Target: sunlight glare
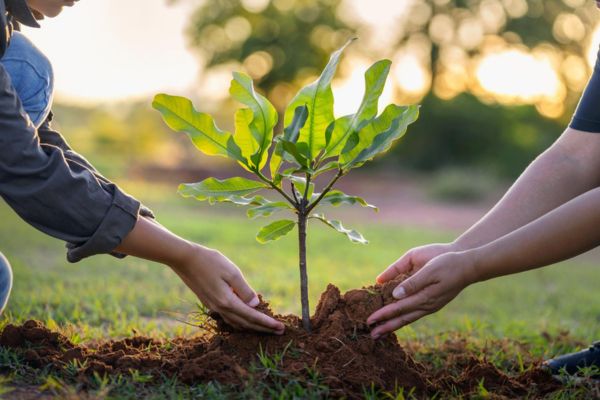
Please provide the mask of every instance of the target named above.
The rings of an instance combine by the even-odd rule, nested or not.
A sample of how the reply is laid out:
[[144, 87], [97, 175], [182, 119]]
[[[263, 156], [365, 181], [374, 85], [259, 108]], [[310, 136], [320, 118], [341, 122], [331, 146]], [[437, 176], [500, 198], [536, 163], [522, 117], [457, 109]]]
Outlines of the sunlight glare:
[[553, 66], [548, 59], [534, 56], [518, 49], [510, 49], [488, 55], [482, 59], [476, 69], [476, 77], [483, 89], [496, 95], [500, 101], [506, 102], [523, 103], [531, 102], [545, 98], [549, 99], [556, 98], [561, 90], [561, 83]]
[[590, 45], [587, 52], [587, 59], [589, 67], [594, 67], [599, 50], [600, 44], [600, 23], [598, 23], [594, 29], [592, 35], [591, 33], [591, 38]]
[[57, 97], [64, 101], [81, 102], [112, 101], [151, 95], [159, 91], [179, 91], [188, 90], [196, 83], [199, 67], [198, 59], [187, 48], [183, 31], [189, 19], [190, 7], [168, 5], [162, 0], [105, 0], [101, 1], [82, 1], [65, 10], [59, 17], [42, 21], [42, 29], [23, 28], [24, 33], [46, 54], [53, 64], [56, 80]]
[[409, 94], [416, 95], [424, 94], [429, 89], [431, 77], [429, 75], [427, 71], [416, 56], [410, 53], [405, 53], [397, 56], [394, 61], [393, 68], [393, 77], [396, 83], [401, 90]]
[[372, 0], [368, 1], [360, 0], [343, 0], [337, 10], [337, 13], [342, 20], [353, 22], [358, 22], [368, 27], [367, 34], [361, 35], [360, 39], [362, 44], [373, 52], [384, 52], [389, 51], [389, 48], [395, 46], [400, 35], [405, 29], [404, 22], [409, 16], [409, 10], [416, 0]]
[[[352, 71], [348, 74], [346, 79], [342, 79], [334, 81], [332, 86], [335, 100], [334, 108], [336, 117], [339, 117], [355, 113], [360, 105], [365, 89], [365, 79], [364, 74], [370, 66], [367, 60], [357, 59], [353, 59], [349, 64], [353, 66]], [[380, 105], [392, 102], [393, 92], [392, 85], [386, 84], [382, 95], [379, 101]]]

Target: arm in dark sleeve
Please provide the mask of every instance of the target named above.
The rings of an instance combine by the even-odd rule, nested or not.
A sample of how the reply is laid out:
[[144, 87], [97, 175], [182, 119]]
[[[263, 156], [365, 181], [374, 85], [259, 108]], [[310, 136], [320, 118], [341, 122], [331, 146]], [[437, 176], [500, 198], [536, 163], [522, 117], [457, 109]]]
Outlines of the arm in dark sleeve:
[[68, 242], [67, 260], [73, 263], [92, 255], [112, 252], [135, 226], [139, 213], [140, 203], [120, 190], [116, 185], [104, 182], [84, 166], [68, 161], [60, 148], [50, 145], [41, 146], [36, 130], [29, 121], [11, 84], [10, 79], [4, 68], [0, 64], [0, 195], [19, 216], [36, 228], [52, 236]]
[[[73, 150], [62, 135], [57, 131], [52, 128], [51, 122], [53, 118], [53, 113], [51, 112], [47, 119], [42, 124], [38, 129], [38, 133], [42, 146], [49, 145], [57, 147], [63, 152], [65, 158], [70, 164], [75, 163], [86, 168], [96, 176], [101, 181], [110, 185], [112, 182], [101, 174], [86, 158]], [[142, 216], [155, 219], [154, 212], [142, 204], [139, 213]]]

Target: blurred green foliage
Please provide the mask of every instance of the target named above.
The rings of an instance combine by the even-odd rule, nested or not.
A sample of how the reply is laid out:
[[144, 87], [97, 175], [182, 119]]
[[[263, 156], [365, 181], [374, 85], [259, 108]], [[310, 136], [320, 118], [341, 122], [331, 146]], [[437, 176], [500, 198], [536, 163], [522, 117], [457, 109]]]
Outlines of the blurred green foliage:
[[73, 149], [84, 156], [102, 173], [110, 178], [122, 176], [137, 167], [175, 165], [184, 160], [197, 165], [200, 161], [195, 152], [189, 149], [186, 142], [172, 134], [155, 112], [149, 102], [129, 102], [95, 107], [58, 103], [54, 104], [53, 109], [55, 116], [53, 126], [62, 134]]
[[450, 167], [439, 171], [432, 176], [427, 188], [427, 194], [432, 198], [443, 201], [461, 203], [475, 202], [483, 200], [490, 197], [490, 193], [494, 193], [498, 183], [487, 175], [478, 172], [471, 169], [466, 169], [458, 167]]
[[207, 60], [207, 68], [233, 61], [245, 61], [250, 74], [262, 89], [267, 91], [273, 88], [279, 83], [292, 83], [301, 75], [317, 75], [326, 63], [331, 53], [342, 45], [352, 34], [345, 23], [337, 17], [336, 10], [342, 0], [278, 0], [268, 1], [228, 0], [210, 0], [202, 3], [192, 17], [189, 29], [193, 45], [199, 49], [203, 58]]
[[[239, 62], [258, 82], [258, 86], [272, 98], [278, 109], [289, 99], [289, 93], [325, 64], [329, 52], [351, 35], [361, 36], [356, 51], [370, 58], [383, 55], [392, 58], [400, 51], [416, 51], [431, 75], [431, 88], [424, 98], [408, 98], [411, 102], [423, 100], [422, 117], [413, 130], [385, 159], [388, 164], [427, 170], [433, 170], [449, 166], [474, 167], [504, 176], [514, 177], [560, 134], [575, 106], [585, 80], [574, 81], [567, 67], [557, 70], [564, 87], [562, 96], [552, 101], [562, 110], [555, 120], [540, 116], [534, 106], [499, 106], [472, 83], [465, 82], [464, 87], [449, 96], [444, 83], [457, 78], [445, 74], [458, 63], [454, 57], [459, 54], [460, 62], [472, 79], [473, 70], [468, 65], [498, 45], [530, 49], [536, 48], [553, 54], [563, 62], [570, 57], [570, 62], [583, 66], [589, 39], [595, 26], [597, 8], [592, 0], [416, 0], [397, 6], [409, 8], [389, 34], [390, 45], [382, 51], [371, 47], [370, 28], [361, 15], [348, 16], [347, 10], [351, 0], [209, 0], [200, 3], [190, 21], [189, 32], [192, 42], [205, 60], [208, 68]], [[373, 2], [372, 7], [390, 7], [388, 2], [381, 3]]]
[[470, 94], [464, 93], [449, 101], [444, 101], [430, 94], [422, 100], [421, 116], [391, 155], [382, 161], [387, 165], [394, 165], [412, 168], [418, 170], [431, 171], [451, 167], [471, 168], [480, 172], [487, 172], [502, 177], [513, 177], [519, 174], [533, 159], [553, 142], [561, 131], [564, 122], [540, 117], [533, 106], [512, 106], [486, 105]]

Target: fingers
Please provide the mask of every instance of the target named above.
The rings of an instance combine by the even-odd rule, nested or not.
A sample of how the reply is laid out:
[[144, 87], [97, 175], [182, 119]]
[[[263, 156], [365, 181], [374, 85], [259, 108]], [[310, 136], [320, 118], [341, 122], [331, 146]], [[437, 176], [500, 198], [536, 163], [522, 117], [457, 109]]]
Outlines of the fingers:
[[411, 260], [411, 253], [409, 252], [405, 254], [380, 274], [377, 276], [376, 281], [379, 283], [384, 283], [395, 278], [397, 275], [410, 272], [413, 266]]
[[411, 296], [419, 292], [434, 282], [434, 274], [426, 269], [421, 269], [420, 271], [405, 280], [394, 289], [392, 293], [393, 297], [397, 299], [401, 299], [406, 297]]
[[244, 278], [240, 271], [236, 271], [233, 276], [227, 280], [227, 282], [239, 297], [242, 301], [251, 307], [255, 307], [259, 305], [260, 301], [256, 293], [249, 285]]
[[221, 290], [220, 296], [223, 296], [223, 293], [227, 293], [226, 298], [219, 301], [219, 306], [214, 309], [228, 319], [234, 321], [236, 327], [243, 329], [250, 329], [269, 333], [282, 334], [285, 329], [284, 324], [258, 311], [244, 303], [238, 296], [234, 294], [228, 286], [223, 282], [226, 287]]
[[261, 325], [256, 324], [243, 319], [235, 314], [230, 314], [226, 317], [222, 316], [228, 324], [239, 330], [250, 330], [259, 332], [270, 333], [279, 333], [279, 331], [274, 331]]
[[413, 312], [396, 317], [387, 321], [383, 324], [379, 326], [372, 330], [371, 335], [372, 339], [378, 339], [384, 335], [399, 329], [407, 325], [412, 323], [421, 318], [430, 312], [422, 310], [418, 310]]
[[253, 326], [260, 327], [266, 331], [278, 334], [282, 334], [285, 329], [284, 324], [254, 309], [243, 303], [240, 299], [233, 295], [233, 305], [231, 311], [241, 318], [247, 323]]
[[367, 322], [368, 325], [372, 325], [382, 321], [389, 320], [396, 317], [401, 314], [406, 314], [411, 313], [421, 308], [426, 302], [422, 295], [415, 295], [388, 305], [378, 310], [368, 317]]

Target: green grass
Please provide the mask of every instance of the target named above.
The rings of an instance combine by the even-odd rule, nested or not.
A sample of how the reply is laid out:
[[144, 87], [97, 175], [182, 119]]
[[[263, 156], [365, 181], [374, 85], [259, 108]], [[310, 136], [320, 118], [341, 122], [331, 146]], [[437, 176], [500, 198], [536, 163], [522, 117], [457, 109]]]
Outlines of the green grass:
[[[4, 204], [0, 204], [0, 249], [12, 263], [15, 277], [13, 292], [7, 310], [0, 320], [0, 325], [32, 319], [42, 320], [52, 328], [60, 328], [76, 342], [107, 336], [127, 336], [136, 332], [159, 336], [187, 335], [195, 333], [192, 327], [177, 321], [196, 308], [196, 299], [167, 267], [131, 257], [121, 260], [108, 256], [96, 256], [76, 264], [66, 263], [64, 243], [40, 233], [22, 221]], [[509, 338], [528, 343], [532, 354], [538, 357], [548, 357], [560, 352], [573, 350], [576, 341], [589, 342], [600, 338], [600, 303], [597, 296], [600, 273], [598, 265], [590, 258], [582, 258], [539, 270], [478, 284], [469, 288], [444, 309], [398, 332], [400, 340], [421, 342], [433, 346], [458, 332], [484, 345], [487, 340]], [[247, 220], [243, 209], [234, 207], [214, 207], [177, 196], [172, 186], [150, 186], [124, 182], [124, 187], [154, 210], [162, 224], [183, 237], [219, 249], [241, 267], [252, 286], [269, 300], [277, 312], [300, 312], [296, 238], [293, 234], [269, 245], [258, 244], [253, 237], [265, 220]], [[370, 284], [378, 273], [408, 249], [416, 245], [453, 239], [457, 232], [442, 232], [402, 226], [392, 223], [375, 225], [367, 222], [370, 211], [356, 208], [347, 225], [360, 230], [371, 242], [368, 246], [352, 244], [343, 236], [315, 222], [309, 228], [308, 252], [311, 305], [313, 311], [320, 294], [330, 281], [345, 290]], [[181, 388], [176, 383], [165, 381], [160, 390], [173, 390], [185, 397], [195, 391], [215, 391], [222, 394], [225, 389], [208, 386]], [[569, 331], [572, 341], [551, 346], [546, 333], [552, 336]], [[498, 365], [508, 362], [515, 366], [515, 360], [499, 354]], [[99, 381], [98, 393], [105, 389]]]
[[[0, 207], [0, 249], [11, 261], [15, 276], [14, 288], [4, 319], [17, 322], [32, 318], [63, 326], [72, 325], [73, 335], [86, 339], [103, 335], [129, 335], [133, 327], [141, 332], [169, 335], [189, 333], [191, 328], [175, 321], [173, 313], [183, 313], [194, 310], [195, 298], [167, 267], [131, 257], [121, 260], [108, 256], [96, 256], [76, 264], [66, 263], [63, 243], [41, 234], [20, 219], [3, 203]], [[469, 287], [445, 309], [400, 331], [400, 337], [426, 339], [452, 330], [499, 338], [506, 337], [530, 340], [545, 332], [552, 334], [567, 330], [575, 337], [588, 341], [600, 338], [600, 303], [597, 297], [597, 289], [600, 279], [599, 267], [589, 259], [581, 259], [518, 275], [498, 279]], [[172, 187], [125, 184], [127, 188], [155, 211], [160, 222], [179, 235], [222, 251], [241, 267], [252, 286], [266, 297], [278, 312], [299, 312], [299, 294], [296, 239], [293, 234], [267, 245], [258, 244], [253, 237], [265, 220], [247, 220], [241, 207], [212, 207], [193, 200], [179, 198]], [[314, 310], [319, 295], [330, 281], [345, 290], [372, 283], [375, 275], [410, 247], [431, 242], [448, 240], [454, 237], [455, 232], [436, 232], [395, 225], [374, 225], [366, 223], [370, 211], [357, 208], [351, 226], [359, 229], [372, 242], [367, 246], [352, 244], [341, 235], [313, 221], [309, 229], [308, 252], [311, 305]]]

